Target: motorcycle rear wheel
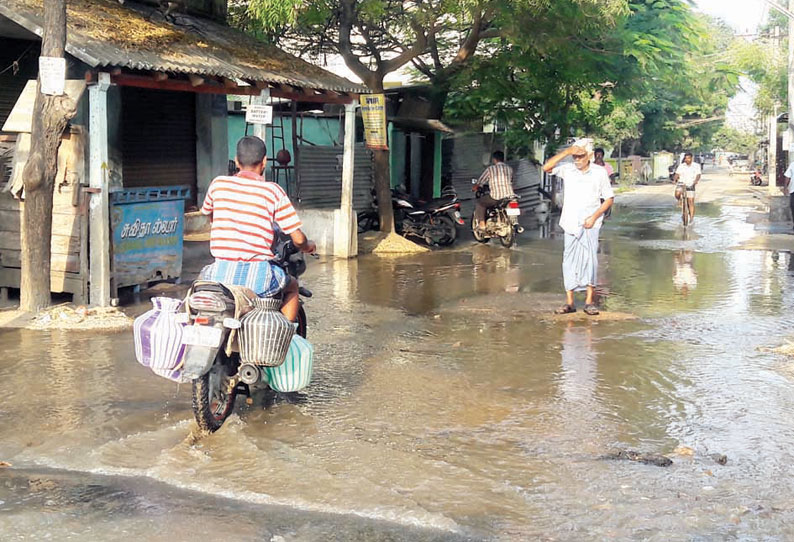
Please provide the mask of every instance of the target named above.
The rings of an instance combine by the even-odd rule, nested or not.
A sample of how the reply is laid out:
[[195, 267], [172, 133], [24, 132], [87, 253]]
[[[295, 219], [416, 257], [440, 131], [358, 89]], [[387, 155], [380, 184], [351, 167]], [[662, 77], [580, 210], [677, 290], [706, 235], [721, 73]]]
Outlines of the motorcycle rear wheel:
[[217, 431], [232, 413], [234, 408], [237, 391], [236, 387], [229, 389], [231, 380], [236, 372], [237, 354], [233, 354], [231, 358], [227, 357], [221, 348], [218, 353], [215, 361], [210, 371], [193, 381], [192, 405], [196, 422], [201, 430], [210, 433]]
[[508, 234], [504, 236], [500, 236], [500, 242], [504, 247], [509, 248], [513, 245], [515, 238], [515, 232], [513, 227], [511, 226]]
[[442, 246], [449, 246], [453, 244], [456, 239], [457, 231], [454, 220], [448, 216], [439, 216], [436, 220], [439, 222], [441, 227], [444, 231], [444, 236], [439, 240], [438, 244]]
[[485, 236], [481, 233], [478, 233], [476, 226], [476, 219], [472, 216], [471, 226], [472, 232], [475, 240], [480, 243], [484, 244], [490, 242], [490, 237]]

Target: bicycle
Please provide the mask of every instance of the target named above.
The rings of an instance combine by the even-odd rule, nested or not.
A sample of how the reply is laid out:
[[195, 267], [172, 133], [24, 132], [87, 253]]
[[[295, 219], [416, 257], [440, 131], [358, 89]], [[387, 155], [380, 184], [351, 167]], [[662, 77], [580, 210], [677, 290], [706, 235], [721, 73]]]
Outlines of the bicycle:
[[676, 188], [676, 192], [680, 193], [681, 197], [682, 219], [683, 226], [687, 227], [690, 221], [689, 199], [687, 194], [687, 190], [686, 186], [682, 183], [677, 183]]

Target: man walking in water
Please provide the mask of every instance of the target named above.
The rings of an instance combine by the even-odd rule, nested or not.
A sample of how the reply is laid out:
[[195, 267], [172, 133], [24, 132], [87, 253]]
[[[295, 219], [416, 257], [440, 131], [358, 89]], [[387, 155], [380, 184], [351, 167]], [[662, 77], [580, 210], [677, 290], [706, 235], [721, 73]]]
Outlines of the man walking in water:
[[[683, 161], [677, 168], [674, 177], [674, 182], [684, 184], [685, 195], [689, 201], [690, 225], [694, 219], [695, 211], [694, 199], [695, 197], [695, 188], [701, 177], [701, 165], [693, 161], [693, 154], [690, 152], [686, 152]], [[685, 196], [676, 190], [675, 194], [677, 201]]]
[[[566, 304], [556, 310], [557, 314], [575, 313], [574, 291], [587, 290], [584, 312], [589, 315], [597, 315], [599, 311], [594, 302], [595, 287], [597, 276], [597, 265], [598, 237], [604, 214], [613, 205], [614, 195], [606, 169], [591, 162], [593, 155], [592, 139], [578, 139], [573, 145], [550, 158], [542, 167], [545, 172], [562, 178], [564, 199], [562, 212], [559, 224], [564, 231], [563, 277], [566, 294]], [[573, 163], [559, 164], [569, 156], [573, 157]]]

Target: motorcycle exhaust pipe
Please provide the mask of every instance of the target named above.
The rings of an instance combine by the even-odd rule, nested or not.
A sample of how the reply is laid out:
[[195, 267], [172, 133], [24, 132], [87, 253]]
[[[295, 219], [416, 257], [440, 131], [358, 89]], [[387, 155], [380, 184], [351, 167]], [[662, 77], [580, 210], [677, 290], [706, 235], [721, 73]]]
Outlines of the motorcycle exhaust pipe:
[[239, 370], [240, 380], [244, 383], [250, 385], [255, 383], [260, 380], [260, 368], [250, 364], [246, 364], [241, 366]]

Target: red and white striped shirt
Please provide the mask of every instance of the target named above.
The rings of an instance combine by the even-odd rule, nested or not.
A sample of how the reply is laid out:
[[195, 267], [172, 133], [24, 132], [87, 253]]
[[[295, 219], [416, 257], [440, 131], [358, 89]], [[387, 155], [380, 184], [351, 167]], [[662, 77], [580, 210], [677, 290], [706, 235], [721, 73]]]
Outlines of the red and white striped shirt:
[[264, 261], [274, 258], [271, 248], [274, 236], [274, 222], [285, 234], [290, 234], [299, 229], [302, 225], [293, 206], [284, 190], [276, 183], [268, 182], [262, 177], [251, 172], [242, 171], [234, 176], [220, 176], [215, 178], [210, 185], [201, 210], [203, 214], [212, 216], [210, 243], [211, 254], [217, 259], [235, 261]]

